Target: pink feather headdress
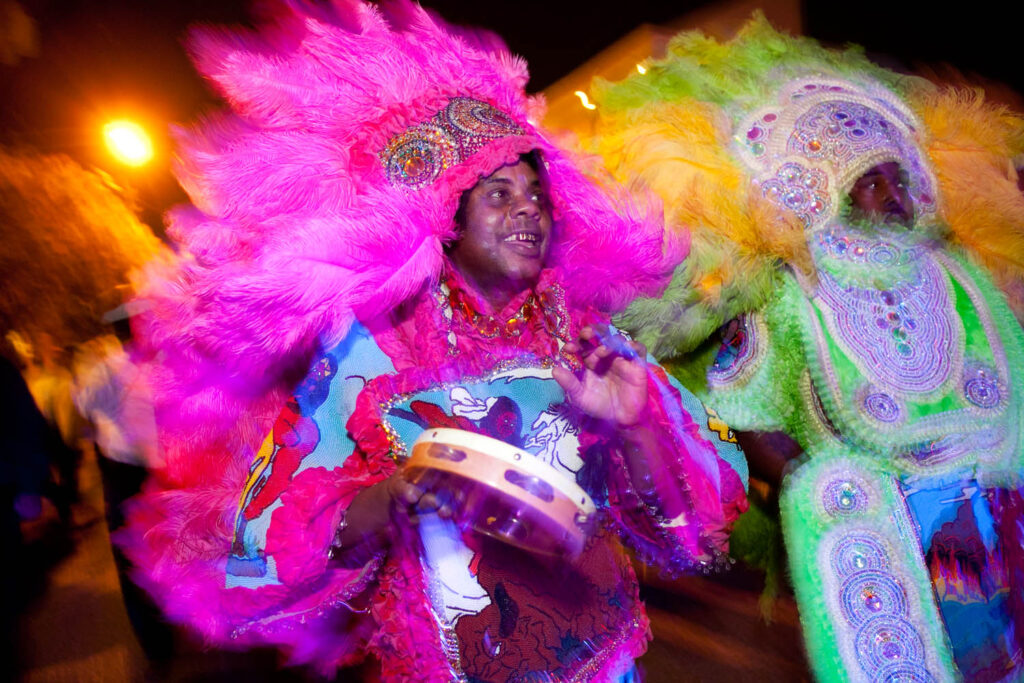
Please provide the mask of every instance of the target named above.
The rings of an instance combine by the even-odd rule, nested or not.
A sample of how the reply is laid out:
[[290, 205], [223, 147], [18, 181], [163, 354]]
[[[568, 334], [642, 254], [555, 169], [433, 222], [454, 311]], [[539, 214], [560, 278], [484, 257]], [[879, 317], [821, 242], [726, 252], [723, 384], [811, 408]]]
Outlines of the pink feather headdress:
[[265, 417], [248, 427], [242, 417], [263, 414], [304, 367], [313, 349], [340, 341], [354, 318], [369, 319], [386, 312], [439, 278], [444, 244], [454, 239], [454, 218], [461, 193], [500, 166], [531, 150], [540, 150], [556, 218], [551, 265], [561, 270], [570, 305], [591, 305], [613, 313], [639, 294], [655, 294], [686, 251], [686, 238], [675, 236], [666, 244], [659, 210], [639, 210], [621, 193], [614, 202], [536, 129], [542, 103], [526, 96], [527, 66], [490, 33], [453, 28], [409, 0], [372, 5], [356, 0], [319, 4], [290, 0], [277, 5], [270, 21], [256, 31], [201, 28], [191, 34], [190, 50], [199, 69], [228, 101], [230, 109], [175, 132], [179, 151], [176, 173], [193, 204], [169, 212], [169, 233], [181, 244], [181, 257], [172, 264], [152, 267], [140, 285], [139, 358], [150, 361], [150, 375], [171, 481], [183, 484], [197, 457], [224, 457], [226, 438], [251, 443], [265, 426]]

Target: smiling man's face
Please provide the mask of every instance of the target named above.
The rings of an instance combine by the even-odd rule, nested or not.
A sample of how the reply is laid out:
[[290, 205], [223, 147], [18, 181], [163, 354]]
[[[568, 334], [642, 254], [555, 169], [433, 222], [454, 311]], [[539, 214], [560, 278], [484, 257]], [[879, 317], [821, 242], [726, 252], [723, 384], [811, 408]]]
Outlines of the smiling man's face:
[[463, 226], [459, 239], [449, 250], [449, 258], [464, 279], [488, 299], [495, 301], [494, 293], [510, 293], [509, 296], [498, 295], [497, 302], [535, 284], [549, 253], [552, 236], [552, 222], [549, 204], [537, 172], [524, 160], [517, 163], [503, 166], [485, 178], [469, 191], [465, 201]]

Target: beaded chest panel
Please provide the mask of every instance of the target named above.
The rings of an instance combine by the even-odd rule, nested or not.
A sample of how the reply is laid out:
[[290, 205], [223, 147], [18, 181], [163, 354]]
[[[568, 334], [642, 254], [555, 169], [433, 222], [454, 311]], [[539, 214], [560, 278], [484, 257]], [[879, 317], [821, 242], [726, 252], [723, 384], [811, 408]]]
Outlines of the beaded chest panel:
[[940, 253], [890, 234], [868, 236], [852, 231], [822, 235], [815, 256], [819, 264], [817, 289], [807, 305], [812, 374], [826, 413], [842, 433], [883, 453], [900, 454], [908, 467], [924, 471], [938, 467], [1003, 462], [1017, 440], [1007, 356], [991, 312], [975, 282], [955, 261]]

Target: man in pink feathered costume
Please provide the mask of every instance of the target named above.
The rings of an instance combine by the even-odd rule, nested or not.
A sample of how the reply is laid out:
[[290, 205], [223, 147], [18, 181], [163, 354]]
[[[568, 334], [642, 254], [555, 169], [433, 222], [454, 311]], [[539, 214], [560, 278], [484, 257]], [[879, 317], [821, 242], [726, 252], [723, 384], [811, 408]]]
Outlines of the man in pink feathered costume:
[[[686, 246], [664, 243], [659, 222], [637, 216], [625, 200], [617, 207], [533, 127], [539, 107], [525, 97], [526, 69], [493, 35], [455, 30], [413, 4], [340, 1], [328, 7], [289, 3], [257, 33], [196, 31], [190, 43], [195, 60], [233, 108], [179, 135], [179, 176], [194, 204], [171, 214], [170, 230], [186, 255], [164, 270], [151, 269], [144, 291], [137, 357], [147, 369], [166, 463], [133, 506], [120, 541], [139, 568], [137, 576], [174, 620], [187, 623], [217, 645], [273, 644], [326, 673], [372, 653], [387, 680], [617, 680], [630, 674], [650, 635], [623, 541], [642, 559], [671, 573], [720, 563], [729, 526], [745, 505], [742, 456], [690, 419], [702, 406], [643, 360], [645, 353], [610, 329], [607, 316], [638, 294], [657, 291]], [[407, 446], [424, 427], [453, 427], [499, 438], [530, 453], [582, 487], [599, 505], [599, 521], [577, 558], [532, 553], [451, 525], [460, 492], [415, 485], [401, 474]]]

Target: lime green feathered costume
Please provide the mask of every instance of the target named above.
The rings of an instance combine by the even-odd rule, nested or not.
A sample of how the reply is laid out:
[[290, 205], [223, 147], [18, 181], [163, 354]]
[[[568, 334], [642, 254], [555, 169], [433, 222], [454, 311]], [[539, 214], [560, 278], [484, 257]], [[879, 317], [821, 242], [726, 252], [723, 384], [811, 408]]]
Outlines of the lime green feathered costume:
[[[779, 35], [759, 15], [725, 45], [697, 33], [683, 33], [671, 42], [668, 57], [622, 83], [595, 87], [603, 122], [594, 143], [618, 178], [663, 197], [669, 223], [692, 229], [692, 251], [661, 298], [636, 301], [619, 321], [662, 358], [674, 358], [680, 378], [703, 391], [706, 402], [736, 429], [786, 432], [807, 454], [784, 482], [780, 506], [794, 584], [815, 672], [823, 680], [991, 680], [1024, 672], [1018, 655], [1024, 630], [1024, 498], [1021, 494], [1024, 338], [991, 273], [1019, 316], [1024, 310], [1024, 204], [1008, 161], [1021, 151], [1023, 121], [974, 93], [943, 91], [920, 79], [896, 74], [870, 63], [860, 50], [831, 51], [808, 39]], [[866, 170], [896, 161], [915, 209], [911, 228], [850, 218], [848, 192]], [[720, 327], [722, 340], [705, 341]]]

